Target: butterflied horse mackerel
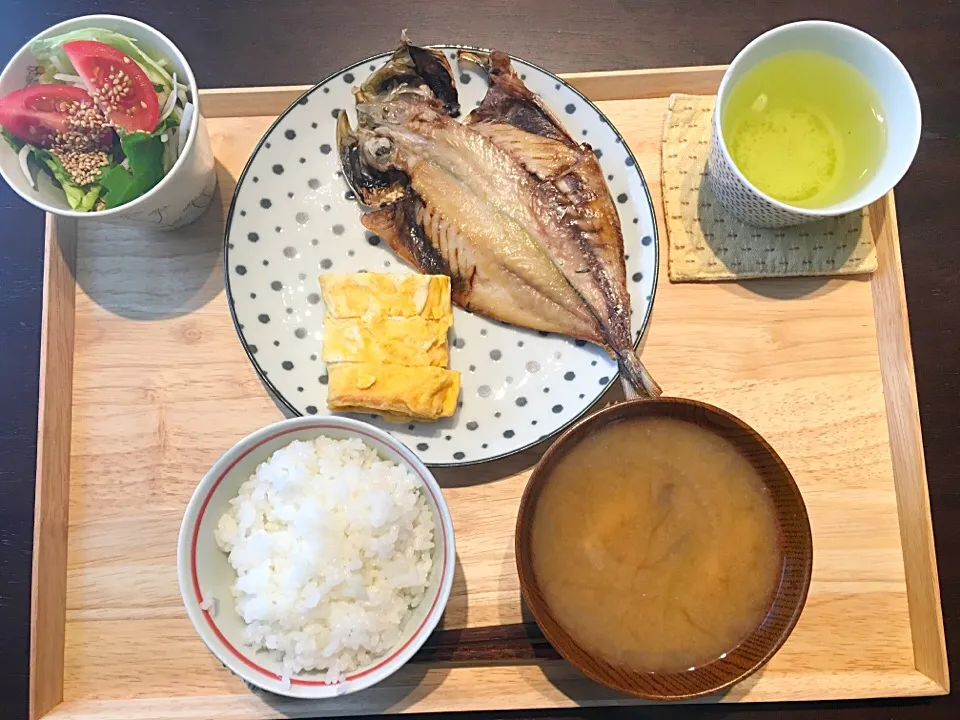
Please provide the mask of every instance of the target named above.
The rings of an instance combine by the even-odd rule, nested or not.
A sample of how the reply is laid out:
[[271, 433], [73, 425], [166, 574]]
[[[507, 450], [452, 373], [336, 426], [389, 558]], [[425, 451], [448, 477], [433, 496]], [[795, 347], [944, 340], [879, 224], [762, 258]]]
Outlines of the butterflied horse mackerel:
[[442, 52], [412, 46], [404, 39], [391, 60], [356, 91], [358, 127], [354, 130], [342, 112], [337, 127], [339, 152], [345, 177], [364, 203], [375, 208], [362, 216], [363, 225], [382, 237], [404, 259], [423, 272], [450, 275], [454, 302], [465, 309], [526, 328], [563, 334], [602, 345], [617, 358], [626, 382], [640, 393], [657, 396], [659, 389], [638, 359], [630, 337], [629, 297], [625, 281], [624, 250], [619, 218], [591, 147], [577, 144], [535, 94], [525, 87], [504, 53], [461, 52], [461, 56], [487, 71], [491, 85], [483, 102], [461, 124], [452, 115], [458, 108], [452, 70]]

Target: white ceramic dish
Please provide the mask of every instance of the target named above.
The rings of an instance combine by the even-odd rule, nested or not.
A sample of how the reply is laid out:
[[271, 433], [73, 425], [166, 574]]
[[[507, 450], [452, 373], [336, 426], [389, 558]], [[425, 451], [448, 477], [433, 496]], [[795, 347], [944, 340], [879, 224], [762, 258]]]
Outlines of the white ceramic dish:
[[[201, 479], [184, 513], [178, 540], [177, 567], [180, 591], [187, 613], [201, 639], [221, 663], [248, 683], [267, 691], [292, 697], [317, 699], [356, 692], [385, 679], [409, 660], [436, 627], [449, 597], [454, 574], [455, 550], [452, 520], [442, 494], [433, 476], [413, 452], [382, 431], [358, 420], [338, 417], [302, 417], [281, 421], [250, 434], [225, 453]], [[428, 503], [435, 515], [435, 544], [433, 568], [425, 598], [412, 615], [396, 648], [385, 657], [349, 674], [341, 683], [324, 683], [322, 673], [306, 672], [292, 676], [288, 685], [284, 680], [280, 663], [242, 643], [243, 620], [235, 611], [230, 587], [237, 576], [215, 541], [214, 529], [241, 485], [273, 452], [295, 440], [313, 439], [321, 435], [337, 439], [359, 437], [383, 457], [406, 466], [423, 481]], [[201, 609], [204, 600], [212, 601], [212, 608]]]
[[[340, 175], [334, 126], [340, 107], [354, 113], [352, 90], [389, 57], [387, 53], [352, 65], [324, 80], [289, 108], [266, 133], [239, 180], [229, 216], [225, 241], [225, 281], [231, 310], [241, 340], [262, 379], [289, 410], [302, 415], [326, 415], [326, 370], [319, 358], [322, 346], [324, 308], [316, 277], [322, 272], [413, 272], [388, 247], [359, 223], [362, 209]], [[461, 465], [493, 459], [521, 450], [557, 433], [584, 413], [617, 377], [617, 364], [599, 347], [512, 327], [455, 309], [451, 343], [451, 367], [462, 373], [461, 405], [454, 417], [431, 423], [395, 424], [365, 414], [364, 418], [411, 446], [428, 465]], [[576, 139], [589, 143], [597, 152], [622, 222], [634, 334], [639, 338], [649, 317], [656, 285], [658, 247], [653, 205], [643, 177], [630, 150], [603, 114], [579, 93], [553, 75], [523, 60], [513, 60], [526, 85], [543, 97]], [[479, 104], [487, 89], [486, 77], [473, 69], [462, 68], [457, 85], [464, 114]], [[455, 64], [454, 46], [441, 46]]]
[[[0, 175], [23, 199], [44, 211], [60, 216], [168, 229], [182, 226], [196, 219], [210, 204], [216, 188], [215, 161], [205, 121], [200, 112], [194, 112], [185, 147], [170, 171], [154, 188], [135, 200], [115, 208], [98, 212], [79, 212], [71, 209], [61, 189], [44, 173], [39, 173], [37, 188], [32, 188], [21, 170], [17, 155], [6, 142], [0, 140]], [[198, 92], [195, 76], [183, 55], [169, 39], [157, 30], [132, 18], [110, 15], [89, 15], [64, 21], [45, 30], [33, 38], [17, 52], [0, 75], [0, 96], [26, 86], [30, 66], [37, 64], [29, 45], [37, 40], [87, 28], [101, 28], [115, 31], [134, 39], [152, 55], [169, 59], [177, 73], [178, 81], [188, 86], [191, 99], [196, 103]]]
[[[855, 28], [834, 22], [812, 20], [792, 23], [775, 28], [754, 39], [738, 54], [725, 73], [719, 88], [714, 114], [709, 165], [711, 188], [724, 207], [743, 221], [758, 227], [776, 227], [793, 225], [841, 215], [860, 209], [876, 201], [892, 189], [906, 173], [917, 151], [921, 129], [921, 111], [916, 89], [907, 71], [899, 60], [887, 47], [871, 36]], [[773, 56], [792, 51], [818, 51], [845, 61], [860, 71], [879, 95], [887, 128], [887, 148], [874, 177], [855, 195], [831, 206], [820, 208], [800, 208], [778, 201], [756, 188], [739, 170], [732, 161], [723, 136], [721, 118], [731, 91], [744, 74], [761, 62]]]

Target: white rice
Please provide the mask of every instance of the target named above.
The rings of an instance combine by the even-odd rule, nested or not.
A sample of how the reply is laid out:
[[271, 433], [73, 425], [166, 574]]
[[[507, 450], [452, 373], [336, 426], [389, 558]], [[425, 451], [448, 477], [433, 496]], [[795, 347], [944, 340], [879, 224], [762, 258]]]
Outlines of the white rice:
[[397, 644], [405, 624], [424, 597], [432, 565], [434, 519], [421, 480], [403, 466], [385, 460], [359, 439], [334, 440], [321, 436], [312, 442], [296, 441], [277, 451], [246, 481], [217, 526], [216, 540], [238, 575], [232, 588], [236, 610], [245, 622], [244, 641], [282, 663], [284, 677], [306, 670], [322, 671], [329, 683], [387, 653]]

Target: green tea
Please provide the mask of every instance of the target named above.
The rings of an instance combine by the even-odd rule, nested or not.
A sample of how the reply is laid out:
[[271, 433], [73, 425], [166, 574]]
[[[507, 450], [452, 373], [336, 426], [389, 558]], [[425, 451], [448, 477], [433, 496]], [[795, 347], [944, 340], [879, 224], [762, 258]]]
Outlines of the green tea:
[[809, 208], [826, 207], [850, 198], [866, 185], [877, 170], [886, 148], [886, 129], [882, 106], [875, 90], [858, 70], [846, 62], [819, 52], [793, 51], [769, 58], [745, 73], [732, 89], [721, 119], [722, 129], [728, 151], [737, 167], [752, 184], [768, 195], [787, 204]]

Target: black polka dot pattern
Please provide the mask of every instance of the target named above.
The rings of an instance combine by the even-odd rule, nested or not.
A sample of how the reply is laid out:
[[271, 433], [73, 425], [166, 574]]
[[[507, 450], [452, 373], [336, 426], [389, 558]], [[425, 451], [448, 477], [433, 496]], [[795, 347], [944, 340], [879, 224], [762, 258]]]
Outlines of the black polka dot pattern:
[[[328, 272], [409, 272], [409, 268], [378, 235], [358, 225], [358, 199], [343, 177], [333, 136], [334, 122], [345, 103], [354, 103], [349, 90], [363, 82], [373, 70], [365, 63], [342, 73], [298, 102], [254, 155], [256, 174], [250, 173], [238, 189], [235, 213], [228, 239], [230, 302], [248, 351], [267, 383], [302, 414], [327, 414], [324, 400], [328, 378], [319, 354], [323, 339], [323, 309], [316, 276]], [[399, 426], [399, 438], [431, 464], [475, 462], [513, 451], [549, 437], [598, 398], [615, 374], [616, 366], [599, 347], [552, 334], [523, 331], [484, 320], [468, 320], [460, 312], [448, 339], [452, 367], [464, 373], [456, 417], [438, 424]], [[549, 88], [548, 105], [567, 119], [572, 134], [589, 142], [621, 216], [632, 301], [632, 336], [642, 327], [658, 252], [639, 171], [629, 148], [581, 97], [561, 83], [545, 82], [537, 72], [517, 62], [517, 74], [533, 77], [537, 91]], [[456, 74], [467, 104], [486, 92], [486, 79], [467, 69]], [[398, 429], [377, 415], [369, 421], [394, 433]]]

